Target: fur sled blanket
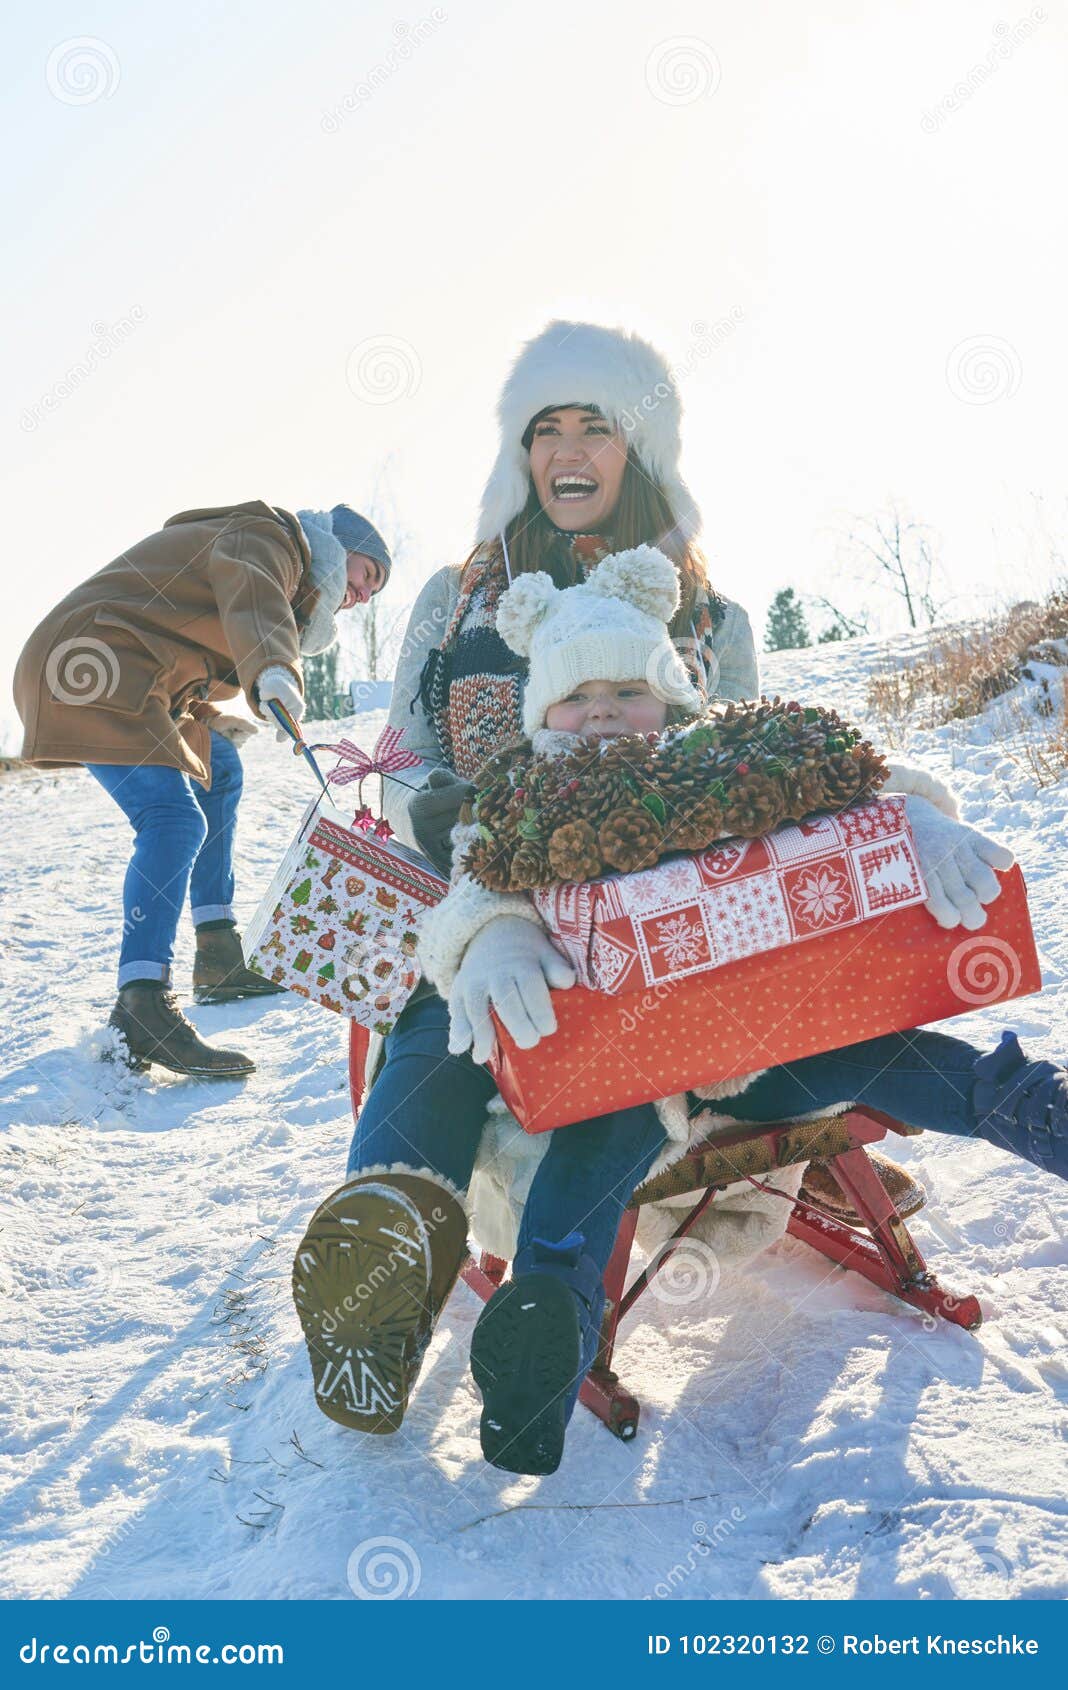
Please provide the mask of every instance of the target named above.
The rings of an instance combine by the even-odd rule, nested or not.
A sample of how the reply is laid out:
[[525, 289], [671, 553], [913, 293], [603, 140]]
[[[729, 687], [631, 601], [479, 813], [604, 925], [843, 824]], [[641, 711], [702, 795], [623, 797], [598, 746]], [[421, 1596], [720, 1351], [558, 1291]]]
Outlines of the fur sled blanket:
[[[520, 1220], [535, 1172], [548, 1147], [549, 1133], [526, 1134], [498, 1096], [490, 1103], [467, 1200], [472, 1235], [482, 1249], [508, 1260], [514, 1255]], [[791, 1210], [781, 1197], [761, 1192], [743, 1180], [720, 1193], [688, 1234], [713, 1251], [721, 1267], [737, 1266], [766, 1249], [785, 1233]], [[646, 1254], [652, 1254], [669, 1238], [697, 1198], [680, 1197], [640, 1208], [636, 1241]], [[739, 1123], [729, 1117], [703, 1114], [694, 1142], [715, 1136], [715, 1130], [736, 1130]], [[775, 1173], [774, 1185], [791, 1197], [797, 1194], [806, 1164], [798, 1164]], [[650, 1178], [686, 1152], [687, 1142], [669, 1141], [650, 1172]]]

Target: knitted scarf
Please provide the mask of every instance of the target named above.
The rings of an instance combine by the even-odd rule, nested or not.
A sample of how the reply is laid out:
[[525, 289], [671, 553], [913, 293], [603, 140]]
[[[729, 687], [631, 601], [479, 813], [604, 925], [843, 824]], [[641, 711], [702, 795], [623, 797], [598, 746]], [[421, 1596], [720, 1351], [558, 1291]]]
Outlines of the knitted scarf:
[[[430, 653], [422, 671], [418, 695], [434, 727], [445, 762], [461, 777], [473, 780], [489, 757], [523, 736], [522, 701], [528, 665], [505, 642], [496, 629], [497, 606], [508, 582], [500, 540], [480, 544], [465, 568], [458, 599], [439, 646]], [[711, 589], [697, 601], [694, 629], [696, 644], [680, 644], [680, 650], [703, 696], [707, 698], [706, 676], [713, 659], [713, 637], [725, 613], [725, 604]], [[563, 576], [556, 584], [563, 586], [581, 582], [614, 547], [609, 537], [597, 535], [558, 533], [556, 574]]]

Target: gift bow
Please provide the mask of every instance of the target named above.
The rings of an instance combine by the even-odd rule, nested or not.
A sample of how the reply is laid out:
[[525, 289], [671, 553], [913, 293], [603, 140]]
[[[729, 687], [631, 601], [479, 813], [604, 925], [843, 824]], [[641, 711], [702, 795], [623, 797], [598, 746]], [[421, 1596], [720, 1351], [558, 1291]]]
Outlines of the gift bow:
[[327, 777], [329, 783], [339, 787], [357, 781], [360, 807], [352, 818], [352, 827], [386, 841], [393, 835], [394, 830], [385, 818], [376, 818], [368, 807], [362, 803], [362, 782], [372, 773], [393, 775], [404, 769], [418, 765], [421, 760], [416, 754], [400, 747], [403, 729], [387, 726], [379, 736], [370, 754], [348, 739], [315, 748], [333, 751], [340, 760]]
[[361, 781], [371, 773], [391, 774], [418, 764], [421, 759], [410, 751], [401, 748], [399, 744], [403, 730], [388, 725], [380, 734], [371, 754], [346, 739], [329, 746], [322, 746], [315, 749], [328, 749], [338, 754], [339, 764], [328, 774], [328, 781], [339, 786]]

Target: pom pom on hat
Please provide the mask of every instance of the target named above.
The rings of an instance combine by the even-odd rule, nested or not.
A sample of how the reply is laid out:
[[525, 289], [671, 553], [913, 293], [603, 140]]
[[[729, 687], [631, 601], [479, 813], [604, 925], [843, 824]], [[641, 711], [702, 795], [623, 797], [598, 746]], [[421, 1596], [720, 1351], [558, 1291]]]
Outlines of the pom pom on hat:
[[501, 636], [513, 651], [524, 658], [529, 656], [534, 635], [560, 594], [547, 572], [538, 571], [519, 576], [501, 597], [497, 613], [497, 629]]
[[681, 601], [676, 568], [662, 551], [644, 543], [635, 548], [614, 553], [603, 559], [587, 583], [591, 591], [620, 599], [662, 622], [669, 623]]

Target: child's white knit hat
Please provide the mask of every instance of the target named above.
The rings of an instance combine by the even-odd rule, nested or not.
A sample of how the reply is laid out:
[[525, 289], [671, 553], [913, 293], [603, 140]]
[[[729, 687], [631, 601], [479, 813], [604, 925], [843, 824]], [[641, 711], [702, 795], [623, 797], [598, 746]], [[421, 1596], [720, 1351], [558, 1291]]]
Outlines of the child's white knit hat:
[[500, 599], [496, 628], [509, 646], [530, 663], [523, 701], [523, 729], [530, 736], [543, 727], [548, 708], [587, 681], [644, 678], [654, 695], [668, 703], [700, 711], [701, 698], [668, 632], [668, 624], [679, 604], [679, 586], [676, 568], [662, 551], [647, 545], [605, 556], [585, 582], [559, 590], [545, 571], [520, 575]]

